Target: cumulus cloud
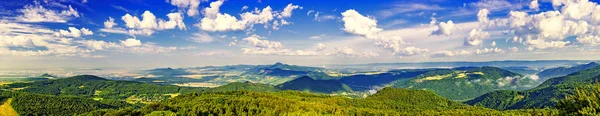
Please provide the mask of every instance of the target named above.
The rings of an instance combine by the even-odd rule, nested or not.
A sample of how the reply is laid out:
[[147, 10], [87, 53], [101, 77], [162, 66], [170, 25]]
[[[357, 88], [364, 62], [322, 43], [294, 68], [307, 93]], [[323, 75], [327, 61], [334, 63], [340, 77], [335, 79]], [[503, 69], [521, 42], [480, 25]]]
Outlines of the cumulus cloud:
[[532, 0], [529, 5], [529, 9], [538, 10], [539, 10], [539, 4], [538, 0]]
[[488, 16], [488, 14], [491, 12], [487, 9], [481, 9], [477, 14], [478, 20], [480, 23], [485, 25], [488, 24], [489, 21]]
[[342, 19], [343, 23], [344, 21], [344, 26], [343, 30], [349, 33], [365, 36], [367, 38], [378, 38], [378, 33], [382, 31], [384, 29], [378, 28], [377, 27], [377, 22], [378, 21], [373, 18], [368, 17], [364, 16], [353, 9], [351, 9], [342, 13], [343, 18]]
[[141, 41], [134, 38], [129, 38], [123, 41], [120, 41], [122, 45], [126, 46], [127, 47], [133, 47], [140, 46], [142, 45]]
[[409, 56], [422, 53], [427, 52], [427, 50], [413, 47], [403, 48], [400, 46], [406, 44], [401, 37], [384, 37], [379, 34], [383, 29], [377, 27], [377, 21], [373, 18], [365, 16], [357, 12], [356, 10], [351, 9], [342, 13], [343, 18], [344, 26], [343, 30], [349, 33], [359, 35], [371, 40], [374, 40], [376, 45], [392, 51], [394, 55]]
[[584, 36], [580, 36], [576, 38], [577, 42], [583, 45], [590, 46], [596, 46], [600, 45], [600, 38], [599, 36], [587, 35], [582, 35]]
[[[281, 12], [275, 12], [269, 5], [261, 10], [258, 9], [240, 14], [240, 19], [236, 18], [236, 17], [226, 13], [219, 13], [220, 8], [224, 1], [215, 1], [211, 3], [210, 2], [210, 6], [204, 9], [204, 13], [205, 17], [201, 19], [200, 23], [196, 24], [202, 30], [215, 32], [216, 31], [230, 31], [243, 30], [248, 28], [252, 28], [256, 24], [263, 24], [265, 28], [270, 27], [267, 25], [271, 24], [271, 29], [278, 30], [280, 25], [285, 25], [292, 24], [289, 22], [282, 19], [292, 17], [292, 10], [302, 8], [296, 5], [290, 4]], [[275, 20], [280, 19], [282, 20]]]
[[50, 22], [61, 23], [65, 23], [71, 19], [80, 17], [79, 12], [74, 9], [69, 5], [67, 10], [58, 11], [56, 10], [47, 9], [42, 6], [38, 4], [39, 5], [28, 5], [24, 6], [24, 8], [19, 10], [19, 12], [23, 14], [18, 16], [16, 20], [23, 22]]
[[165, 1], [168, 2], [177, 7], [181, 9], [187, 9], [186, 11], [188, 16], [195, 16], [199, 14], [198, 8], [201, 2], [200, 0], [169, 0]]
[[496, 47], [496, 45], [497, 45], [495, 41], [493, 41], [491, 45], [492, 47]]
[[145, 11], [142, 15], [142, 20], [136, 16], [133, 16], [129, 14], [126, 14], [120, 18], [124, 21], [127, 28], [136, 29], [148, 29], [153, 30], [155, 29], [160, 30], [169, 29], [173, 29], [177, 27], [181, 30], [185, 29], [186, 28], [184, 23], [183, 22], [183, 18], [180, 13], [171, 13], [167, 14], [168, 19], [170, 20], [166, 21], [162, 19], [157, 19], [155, 15], [149, 11]]
[[438, 28], [437, 29], [433, 31], [431, 35], [451, 35], [452, 33], [453, 28], [454, 30], [454, 23], [450, 20], [446, 22], [441, 22], [438, 24]]
[[104, 22], [104, 27], [109, 29], [112, 28], [117, 25], [114, 21], [114, 18], [110, 17], [109, 18], [108, 20]]
[[281, 11], [281, 15], [278, 16], [286, 18], [288, 17], [291, 17], [292, 15], [292, 11], [295, 9], [302, 9], [302, 7], [297, 5], [294, 5], [290, 3], [291, 4], [288, 4], [284, 9], [282, 13]]
[[571, 42], [565, 39], [571, 36], [580, 36], [589, 34], [593, 34], [591, 29], [593, 29], [594, 25], [590, 24], [586, 21], [579, 18], [592, 15], [592, 13], [581, 13], [589, 11], [584, 11], [578, 12], [582, 9], [574, 6], [580, 5], [572, 3], [573, 4], [566, 4], [563, 8], [562, 13], [558, 11], [548, 11], [537, 14], [528, 15], [526, 12], [514, 11], [510, 11], [507, 26], [512, 30], [510, 34], [515, 34], [512, 38], [512, 43], [521, 43], [528, 46], [527, 50], [539, 49], [562, 48], [566, 47]]
[[482, 44], [483, 40], [484, 39], [489, 37], [489, 33], [484, 31], [480, 29], [472, 29], [469, 33], [468, 37], [466, 39], [465, 37], [464, 45], [469, 46], [478, 46]]
[[69, 27], [68, 30], [62, 30], [62, 29], [55, 33], [55, 35], [59, 36], [68, 37], [81, 37], [83, 35], [93, 35], [93, 32], [86, 28], [81, 28], [81, 30], [74, 27]]
[[[129, 33], [133, 35], [152, 35], [155, 31], [156, 30], [164, 30], [173, 29], [177, 27], [181, 30], [185, 30], [187, 28], [186, 27], [183, 21], [183, 16], [179, 13], [170, 13], [166, 15], [169, 19], [168, 21], [158, 18], [152, 13], [149, 11], [145, 11], [142, 15], [142, 20], [136, 16], [133, 16], [129, 14], [126, 14], [120, 18], [125, 22], [125, 27], [129, 29]], [[111, 25], [111, 26], [105, 26], [106, 28], [111, 27], [115, 25]], [[110, 17], [108, 23], [110, 25]]]
[[596, 3], [590, 2], [587, 0], [579, 0], [573, 1], [569, 0], [564, 2], [567, 2], [565, 3], [566, 5], [562, 7], [561, 12], [566, 16], [570, 18], [577, 19], [581, 19], [581, 17], [589, 15], [593, 12], [597, 5]]

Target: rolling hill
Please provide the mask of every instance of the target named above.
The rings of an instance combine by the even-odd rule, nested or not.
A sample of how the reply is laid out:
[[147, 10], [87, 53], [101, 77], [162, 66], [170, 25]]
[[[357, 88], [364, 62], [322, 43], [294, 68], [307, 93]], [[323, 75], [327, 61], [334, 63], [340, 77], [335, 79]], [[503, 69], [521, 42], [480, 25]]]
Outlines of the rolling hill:
[[438, 96], [431, 92], [419, 90], [396, 89], [392, 88], [385, 88], [376, 94], [366, 98], [358, 99], [354, 99], [336, 96], [320, 95], [302, 92], [293, 91], [271, 92], [262, 92], [240, 91], [199, 93], [194, 93], [182, 95], [158, 104], [149, 105], [140, 109], [100, 110], [90, 112], [83, 115], [100, 115], [122, 113], [121, 115], [145, 115], [149, 114], [190, 115], [529, 115], [534, 114], [547, 115], [551, 115], [552, 112], [548, 110], [528, 111], [499, 111], [478, 107], [474, 107], [455, 102]]
[[566, 76], [558, 77], [549, 79], [540, 85], [536, 87], [529, 90], [521, 91], [499, 91], [491, 92], [481, 96], [469, 101], [464, 102], [471, 105], [482, 106], [490, 108], [502, 110], [509, 109], [520, 109], [553, 107], [557, 104], [559, 100], [564, 98], [567, 95], [572, 94], [578, 88], [594, 88], [594, 83], [599, 82], [596, 80], [600, 80], [600, 66], [598, 66], [593, 68], [573, 73]]
[[466, 68], [444, 69], [438, 69], [427, 72], [407, 81], [401, 81], [394, 83], [394, 87], [416, 89], [429, 90], [434, 92], [441, 96], [454, 100], [465, 100], [477, 97], [486, 93], [498, 90], [527, 88], [533, 81], [530, 79], [522, 75], [494, 67], [476, 67], [474, 68]]
[[303, 76], [295, 79], [291, 81], [286, 82], [276, 86], [279, 88], [283, 90], [292, 90], [305, 91], [321, 93], [325, 93], [346, 92], [352, 92], [352, 89], [338, 80], [314, 80], [314, 79], [307, 76]]

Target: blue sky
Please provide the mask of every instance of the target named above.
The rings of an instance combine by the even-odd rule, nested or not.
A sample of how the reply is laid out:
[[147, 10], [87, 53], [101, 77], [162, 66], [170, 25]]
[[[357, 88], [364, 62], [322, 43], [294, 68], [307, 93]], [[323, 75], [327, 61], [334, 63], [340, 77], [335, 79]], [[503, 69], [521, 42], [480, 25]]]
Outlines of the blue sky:
[[600, 45], [600, 7], [596, 1], [580, 0], [452, 0], [394, 0], [362, 1], [332, 0], [324, 1], [302, 0], [268, 0], [248, 1], [229, 0], [223, 1], [203, 0], [24, 0], [22, 1], [0, 1], [0, 68], [8, 69], [37, 68], [82, 68], [130, 67], [141, 68], [166, 67], [190, 67], [212, 65], [251, 64], [270, 64], [276, 62], [304, 65], [373, 63], [394, 62], [467, 61], [511, 60], [598, 60], [600, 56], [598, 49]]

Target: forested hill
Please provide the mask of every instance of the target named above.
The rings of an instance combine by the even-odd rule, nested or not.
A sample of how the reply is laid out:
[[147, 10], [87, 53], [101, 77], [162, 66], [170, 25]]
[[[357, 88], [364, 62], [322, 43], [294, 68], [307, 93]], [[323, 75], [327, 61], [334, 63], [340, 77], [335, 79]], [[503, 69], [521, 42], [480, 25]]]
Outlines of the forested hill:
[[550, 112], [541, 110], [535, 111], [506, 111], [502, 112], [485, 108], [468, 106], [463, 104], [454, 102], [444, 98], [435, 95], [434, 93], [420, 90], [410, 90], [402, 89], [386, 88], [373, 96], [362, 99], [353, 99], [337, 96], [320, 95], [296, 91], [266, 92], [237, 91], [223, 92], [194, 93], [179, 96], [161, 103], [153, 104], [147, 106], [139, 109], [101, 110], [94, 111], [84, 115], [101, 115], [121, 113], [121, 115], [517, 115], [544, 114], [549, 115]]
[[278, 88], [285, 90], [292, 90], [305, 91], [321, 93], [325, 93], [344, 92], [352, 92], [352, 89], [338, 80], [315, 80], [312, 78], [307, 76], [303, 76], [295, 79], [291, 81], [283, 83], [284, 84], [277, 85]]
[[590, 69], [595, 67], [600, 66], [600, 64], [599, 64], [595, 62], [591, 62], [591, 63], [580, 65], [575, 66], [571, 67], [559, 67], [555, 68], [547, 69], [537, 74], [540, 78], [540, 79], [545, 80], [551, 78], [563, 76], [580, 71]]
[[180, 93], [198, 92], [205, 91], [207, 88], [200, 88], [182, 87], [171, 85], [160, 85], [129, 81], [120, 81], [110, 80], [91, 75], [82, 75], [71, 77], [52, 80], [38, 81], [30, 83], [16, 83], [5, 86], [11, 88], [17, 88], [21, 89], [20, 92], [23, 92], [52, 95], [65, 95], [85, 97], [91, 97], [107, 99], [124, 99], [132, 96], [143, 97], [153, 97], [157, 95]]
[[394, 87], [402, 88], [421, 89], [433, 91], [439, 95], [454, 100], [460, 100], [471, 99], [492, 91], [499, 90], [527, 88], [523, 85], [531, 85], [534, 81], [522, 75], [508, 71], [495, 67], [476, 67], [472, 68], [441, 69], [429, 71], [414, 78], [409, 81], [399, 81], [394, 84]]
[[464, 103], [478, 106], [482, 106], [501, 110], [506, 109], [540, 108], [549, 107], [553, 107], [557, 104], [559, 100], [563, 99], [567, 95], [574, 93], [575, 89], [580, 88], [592, 88], [594, 87], [593, 83], [597, 83], [600, 78], [600, 66], [585, 70], [570, 74], [566, 76], [554, 78], [549, 79], [539, 86], [529, 90], [521, 91], [499, 91], [491, 92]]

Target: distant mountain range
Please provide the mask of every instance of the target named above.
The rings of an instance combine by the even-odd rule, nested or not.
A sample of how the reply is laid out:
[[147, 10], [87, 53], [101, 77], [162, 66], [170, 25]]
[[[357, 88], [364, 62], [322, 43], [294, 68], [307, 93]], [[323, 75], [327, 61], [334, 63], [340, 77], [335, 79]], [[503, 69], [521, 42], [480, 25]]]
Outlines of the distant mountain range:
[[600, 64], [599, 64], [595, 62], [591, 62], [591, 63], [581, 65], [566, 67], [558, 67], [544, 70], [536, 75], [540, 77], [540, 79], [545, 80], [556, 77], [565, 76], [569, 74], [584, 70], [590, 69], [596, 67], [600, 65]]

